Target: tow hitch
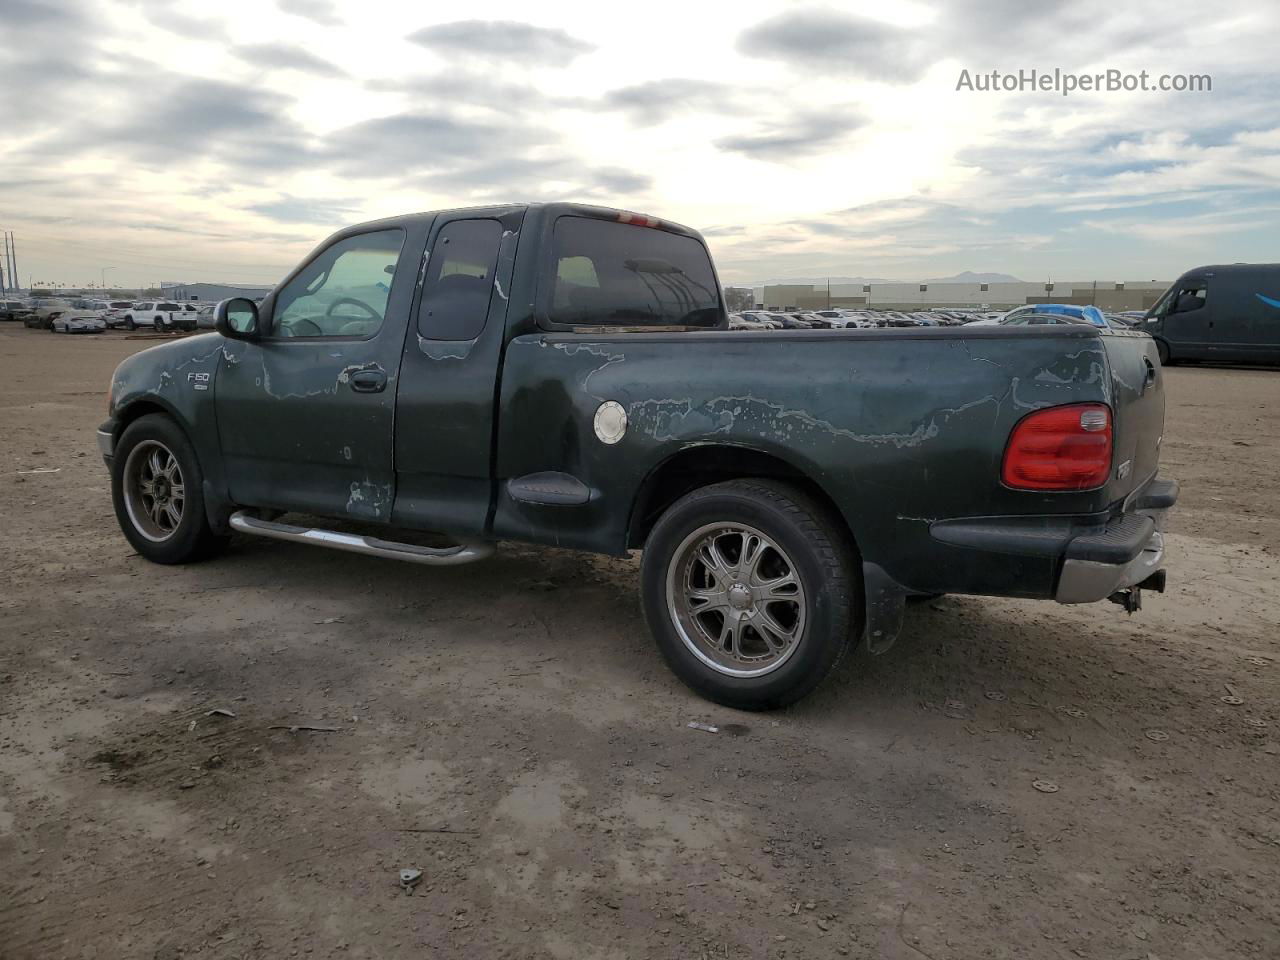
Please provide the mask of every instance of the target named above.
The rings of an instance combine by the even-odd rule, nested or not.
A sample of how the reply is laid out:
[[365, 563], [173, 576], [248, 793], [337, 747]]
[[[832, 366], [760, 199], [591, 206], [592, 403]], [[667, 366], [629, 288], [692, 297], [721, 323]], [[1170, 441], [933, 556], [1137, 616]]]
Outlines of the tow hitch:
[[1141, 609], [1141, 591], [1147, 588], [1162, 594], [1165, 590], [1166, 580], [1166, 572], [1163, 568], [1156, 571], [1139, 583], [1130, 587], [1112, 593], [1108, 598], [1112, 602], [1122, 606], [1127, 613], [1131, 614]]
[[1141, 609], [1141, 587], [1134, 586], [1112, 593], [1108, 598], [1111, 602], [1121, 605], [1127, 613], [1132, 614]]

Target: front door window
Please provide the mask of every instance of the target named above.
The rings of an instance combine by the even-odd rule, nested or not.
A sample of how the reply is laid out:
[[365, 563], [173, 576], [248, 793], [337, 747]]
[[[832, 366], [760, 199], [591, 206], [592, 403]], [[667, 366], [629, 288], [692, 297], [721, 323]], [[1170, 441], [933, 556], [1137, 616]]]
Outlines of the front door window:
[[369, 338], [375, 335], [383, 324], [391, 286], [405, 239], [404, 230], [393, 229], [352, 236], [334, 243], [313, 260], [283, 288], [276, 301], [271, 336], [284, 338], [317, 337]]

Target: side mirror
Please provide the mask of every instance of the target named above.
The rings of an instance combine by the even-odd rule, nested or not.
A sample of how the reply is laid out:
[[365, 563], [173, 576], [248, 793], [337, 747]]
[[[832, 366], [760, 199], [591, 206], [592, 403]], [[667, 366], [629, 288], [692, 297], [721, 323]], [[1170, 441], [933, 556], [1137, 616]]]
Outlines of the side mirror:
[[237, 297], [220, 301], [215, 312], [215, 329], [225, 337], [242, 340], [256, 340], [259, 335], [259, 318], [257, 306], [252, 300]]

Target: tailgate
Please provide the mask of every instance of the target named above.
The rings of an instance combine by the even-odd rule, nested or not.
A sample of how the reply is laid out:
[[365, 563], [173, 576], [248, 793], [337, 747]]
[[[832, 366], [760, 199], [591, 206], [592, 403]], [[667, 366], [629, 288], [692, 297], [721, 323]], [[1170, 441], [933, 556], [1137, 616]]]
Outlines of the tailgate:
[[1110, 503], [1120, 500], [1152, 477], [1157, 472], [1165, 415], [1164, 378], [1154, 340], [1143, 332], [1109, 331], [1101, 336], [1108, 359], [1114, 417], [1114, 451], [1112, 479], [1107, 488]]

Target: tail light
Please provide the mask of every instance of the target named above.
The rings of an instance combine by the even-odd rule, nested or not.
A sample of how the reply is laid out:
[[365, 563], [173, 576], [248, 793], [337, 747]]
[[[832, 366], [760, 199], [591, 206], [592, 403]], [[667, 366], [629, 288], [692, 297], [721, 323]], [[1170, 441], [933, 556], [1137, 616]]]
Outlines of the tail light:
[[1084, 490], [1102, 486], [1109, 477], [1112, 454], [1112, 421], [1110, 408], [1104, 404], [1087, 403], [1060, 406], [1039, 410], [1023, 418], [1014, 428], [1005, 451], [1002, 470], [1002, 482], [1011, 488], [1035, 490]]

